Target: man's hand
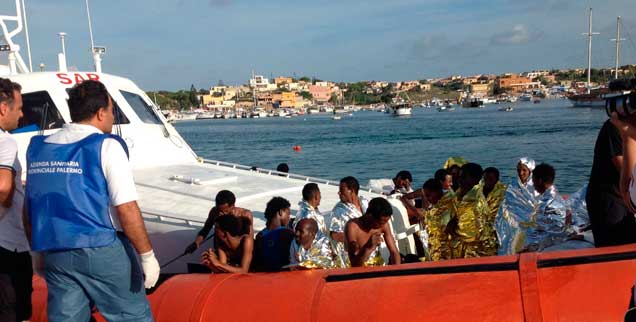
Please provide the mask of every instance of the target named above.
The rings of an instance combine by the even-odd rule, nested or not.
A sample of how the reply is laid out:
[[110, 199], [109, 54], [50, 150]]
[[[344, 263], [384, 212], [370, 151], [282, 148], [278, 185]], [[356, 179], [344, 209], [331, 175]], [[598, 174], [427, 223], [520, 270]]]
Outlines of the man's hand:
[[373, 233], [367, 242], [366, 246], [370, 249], [373, 249], [380, 245], [383, 242], [382, 233], [378, 232], [374, 233]]
[[199, 246], [196, 242], [194, 242], [189, 245], [188, 245], [184, 251], [185, 254], [191, 254], [197, 250]]
[[219, 264], [219, 262], [218, 258], [212, 249], [209, 249], [203, 253], [202, 256], [202, 263], [212, 269], [216, 268]]
[[152, 250], [140, 255], [141, 259], [141, 263], [145, 277], [145, 281], [144, 286], [148, 289], [154, 287], [157, 282], [159, 278], [160, 270], [160, 266]]

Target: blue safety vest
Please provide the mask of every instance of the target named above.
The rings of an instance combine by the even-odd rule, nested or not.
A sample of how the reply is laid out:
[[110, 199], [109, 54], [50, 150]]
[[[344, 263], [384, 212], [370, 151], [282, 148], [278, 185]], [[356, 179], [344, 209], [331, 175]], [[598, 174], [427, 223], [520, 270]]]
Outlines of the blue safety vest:
[[62, 250], [107, 246], [116, 239], [116, 231], [112, 224], [109, 212], [110, 203], [107, 183], [101, 164], [101, 153], [103, 141], [108, 138], [112, 138], [120, 142], [128, 155], [126, 144], [119, 136], [94, 133], [75, 143], [61, 144], [44, 142], [47, 136], [33, 136], [27, 151], [27, 183], [25, 193], [25, 202], [32, 229], [32, 250], [39, 251]]

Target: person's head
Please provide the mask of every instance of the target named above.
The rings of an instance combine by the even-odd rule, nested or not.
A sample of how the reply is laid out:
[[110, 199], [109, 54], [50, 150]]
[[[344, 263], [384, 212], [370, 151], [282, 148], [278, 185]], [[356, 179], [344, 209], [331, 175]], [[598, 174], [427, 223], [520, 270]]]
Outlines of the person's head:
[[274, 197], [267, 203], [264, 215], [268, 223], [278, 222], [281, 226], [287, 226], [290, 220], [290, 209], [291, 205], [287, 199], [280, 197]]
[[499, 171], [497, 168], [493, 167], [489, 167], [484, 170], [483, 175], [484, 185], [484, 189], [488, 190], [492, 190], [499, 181], [500, 175]]
[[434, 178], [441, 183], [444, 190], [448, 190], [452, 188], [453, 183], [453, 179], [450, 173], [445, 169], [438, 169], [435, 173]]
[[424, 184], [422, 188], [423, 193], [426, 200], [430, 203], [434, 205], [442, 198], [443, 194], [443, 184], [436, 179], [428, 179]]
[[396, 190], [403, 189], [408, 190], [411, 186], [411, 182], [413, 181], [412, 176], [410, 172], [405, 170], [401, 170], [403, 171], [398, 172], [396, 176], [393, 179], [394, 185]]
[[549, 164], [541, 163], [533, 169], [532, 175], [532, 179], [535, 190], [539, 193], [543, 193], [553, 185], [555, 178], [555, 169], [551, 166]]
[[249, 219], [245, 217], [241, 217], [230, 215], [225, 216], [220, 216], [215, 219], [215, 233], [217, 238], [227, 247], [235, 251], [239, 247], [241, 239], [243, 235], [249, 234], [251, 223]]
[[517, 167], [517, 174], [520, 181], [525, 184], [528, 180], [529, 179], [531, 174], [535, 167], [535, 161], [531, 159], [524, 157], [523, 157], [518, 160]]
[[465, 164], [461, 167], [460, 176], [460, 182], [459, 182], [461, 189], [466, 192], [471, 189], [477, 184], [478, 184], [482, 177], [483, 171], [482, 167], [478, 164], [470, 162]]
[[276, 171], [281, 172], [287, 173], [289, 172], [289, 168], [288, 164], [284, 163], [281, 163], [277, 166]]
[[371, 220], [370, 225], [372, 229], [377, 229], [383, 227], [390, 219], [393, 213], [392, 208], [389, 202], [385, 199], [380, 197], [376, 197], [370, 201], [367, 209], [366, 214], [370, 215]]
[[223, 190], [218, 192], [215, 198], [216, 210], [222, 214], [231, 214], [231, 213], [235, 206], [236, 197], [231, 191], [227, 190]]
[[314, 219], [310, 218], [302, 218], [297, 224], [295, 230], [295, 239], [297, 243], [307, 249], [310, 247], [315, 238], [318, 231], [318, 224]]
[[353, 202], [357, 197], [358, 199], [359, 184], [356, 178], [351, 176], [340, 179], [339, 189], [338, 193], [341, 201], [344, 202]]
[[5, 131], [10, 131], [16, 129], [18, 126], [19, 122], [23, 115], [22, 110], [22, 105], [21, 86], [17, 83], [5, 78], [0, 78], [0, 128]]
[[448, 172], [449, 172], [452, 178], [452, 184], [453, 188], [457, 189], [459, 187], [460, 183], [460, 175], [461, 169], [458, 165], [454, 164], [448, 168]]
[[315, 208], [316, 208], [320, 205], [321, 197], [321, 193], [317, 184], [315, 183], [307, 183], [303, 188], [302, 192], [303, 200], [304, 200], [308, 203]]
[[75, 123], [89, 124], [94, 126], [105, 133], [111, 133], [114, 120], [113, 107], [112, 99], [108, 93], [105, 87], [100, 81], [88, 80], [80, 83], [71, 88], [69, 92], [68, 104], [71, 120]]

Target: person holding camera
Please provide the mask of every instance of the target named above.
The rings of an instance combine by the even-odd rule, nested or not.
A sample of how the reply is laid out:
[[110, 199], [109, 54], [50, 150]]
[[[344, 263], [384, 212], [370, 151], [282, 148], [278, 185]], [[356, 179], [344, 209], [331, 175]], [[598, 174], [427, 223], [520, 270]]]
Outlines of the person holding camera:
[[636, 150], [631, 147], [631, 157], [629, 147], [633, 146], [636, 139], [636, 115], [630, 114], [626, 104], [630, 104], [629, 95], [624, 95], [622, 91], [630, 85], [620, 81], [610, 84], [610, 89], [614, 91], [620, 91], [618, 95], [607, 95], [606, 111], [611, 118], [604, 123], [598, 135], [594, 151], [594, 159], [586, 196], [586, 201], [596, 247], [620, 245], [636, 242], [636, 222], [633, 215], [634, 211], [630, 210], [629, 197], [623, 196], [627, 191], [627, 186], [630, 182], [630, 177], [633, 171], [633, 161], [630, 166], [626, 161], [636, 159]]

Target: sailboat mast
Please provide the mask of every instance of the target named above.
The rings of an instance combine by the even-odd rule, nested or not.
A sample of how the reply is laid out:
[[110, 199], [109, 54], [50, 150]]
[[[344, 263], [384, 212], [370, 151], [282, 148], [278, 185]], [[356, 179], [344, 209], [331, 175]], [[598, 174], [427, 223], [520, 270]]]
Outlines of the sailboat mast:
[[587, 82], [586, 86], [588, 95], [590, 93], [591, 73], [591, 65], [592, 57], [591, 59], [592, 43], [592, 35], [593, 37], [592, 28], [592, 8], [590, 8], [589, 11], [589, 24], [588, 22], [589, 27], [587, 35], [588, 37], [588, 59], [587, 78]]
[[616, 42], [615, 50], [616, 48], [615, 58], [616, 58], [615, 62], [615, 66], [614, 79], [618, 79], [619, 58], [620, 56], [620, 42], [625, 39], [620, 39], [620, 21], [621, 17], [619, 15], [617, 18], [617, 30], [616, 39], [611, 40]]

